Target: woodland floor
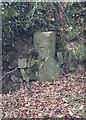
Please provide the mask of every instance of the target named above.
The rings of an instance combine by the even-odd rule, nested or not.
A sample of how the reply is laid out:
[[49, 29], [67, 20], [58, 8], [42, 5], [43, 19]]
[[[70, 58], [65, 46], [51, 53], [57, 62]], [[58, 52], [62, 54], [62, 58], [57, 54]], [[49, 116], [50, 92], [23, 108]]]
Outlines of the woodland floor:
[[6, 94], [2, 94], [2, 98], [3, 104], [2, 108], [3, 110], [3, 118], [44, 118], [48, 117], [57, 118], [67, 117], [71, 118], [75, 117], [78, 118], [82, 118], [86, 117], [85, 109], [84, 104], [85, 106], [85, 98], [84, 100], [85, 94], [85, 84], [86, 76], [85, 74], [79, 75], [77, 75], [69, 73], [70, 74], [65, 74], [58, 80], [51, 82], [31, 82], [30, 84], [28, 83], [22, 83], [20, 87], [20, 90], [18, 90], [12, 93]]

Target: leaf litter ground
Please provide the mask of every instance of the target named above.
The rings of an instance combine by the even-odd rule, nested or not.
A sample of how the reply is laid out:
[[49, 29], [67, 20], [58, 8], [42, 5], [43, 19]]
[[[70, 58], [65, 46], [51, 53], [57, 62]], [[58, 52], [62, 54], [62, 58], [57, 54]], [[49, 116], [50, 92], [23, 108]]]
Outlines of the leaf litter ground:
[[7, 94], [2, 94], [2, 98], [3, 104], [2, 103], [3, 114], [3, 118], [44, 118], [48, 117], [57, 118], [61, 118], [66, 116], [68, 117], [72, 117], [81, 118], [86, 117], [85, 114], [85, 103], [84, 99], [85, 93], [85, 82], [86, 76], [85, 74], [79, 75], [77, 75], [69, 73], [70, 74], [65, 74], [58, 80], [56, 80], [52, 82], [33, 82], [24, 84], [24, 83], [21, 84], [20, 89], [15, 92], [14, 92]]

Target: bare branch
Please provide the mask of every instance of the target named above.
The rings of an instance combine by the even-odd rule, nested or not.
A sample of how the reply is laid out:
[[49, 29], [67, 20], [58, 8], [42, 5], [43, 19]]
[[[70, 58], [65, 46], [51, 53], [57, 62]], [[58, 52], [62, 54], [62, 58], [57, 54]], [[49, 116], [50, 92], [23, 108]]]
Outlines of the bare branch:
[[[6, 75], [10, 74], [14, 72], [19, 68], [17, 66], [16, 68], [10, 71], [5, 73], [2, 77], [2, 79], [6, 77]], [[33, 48], [29, 50], [28, 54], [33, 50], [35, 49]]]
[[17, 66], [16, 68], [10, 71], [5, 73], [3, 77], [2, 75], [2, 79], [6, 77], [6, 75], [10, 74], [14, 72], [19, 68]]
[[[58, 3], [61, 9], [65, 16], [67, 21], [69, 24], [70, 26], [70, 21], [64, 10], [64, 9], [60, 2], [58, 0]], [[52, 4], [55, 10], [57, 15], [58, 15], [57, 10], [53, 3]]]
[[34, 14], [34, 13], [37, 7], [38, 2], [37, 1], [33, 8], [31, 18], [30, 17], [29, 21], [30, 23], [33, 18]]
[[62, 10], [62, 11], [64, 14], [66, 18], [68, 23], [70, 24], [69, 18], [68, 17], [65, 12], [63, 7], [59, 1], [58, 2], [59, 4]]

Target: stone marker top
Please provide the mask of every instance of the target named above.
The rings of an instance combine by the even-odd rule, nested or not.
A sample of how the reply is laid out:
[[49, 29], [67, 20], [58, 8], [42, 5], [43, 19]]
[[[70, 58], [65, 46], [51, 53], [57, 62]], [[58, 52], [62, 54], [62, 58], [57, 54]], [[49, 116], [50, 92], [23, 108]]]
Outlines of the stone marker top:
[[49, 38], [50, 34], [55, 34], [55, 32], [51, 31], [47, 31], [49, 32], [35, 32], [34, 34], [38, 35], [36, 34], [40, 35], [38, 34], [46, 35], [47, 38], [48, 36]]
[[56, 41], [55, 36], [56, 38], [55, 32], [51, 31], [48, 32], [38, 32], [34, 33], [34, 44], [35, 48], [38, 53], [40, 58], [46, 58], [47, 56], [51, 56], [53, 59], [55, 55], [55, 49]]

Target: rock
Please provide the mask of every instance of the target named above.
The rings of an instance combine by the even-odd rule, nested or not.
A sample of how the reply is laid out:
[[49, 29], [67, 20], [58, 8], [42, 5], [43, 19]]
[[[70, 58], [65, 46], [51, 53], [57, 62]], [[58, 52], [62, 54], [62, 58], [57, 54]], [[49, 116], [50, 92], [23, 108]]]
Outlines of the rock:
[[81, 74], [85, 73], [85, 69], [83, 65], [79, 64], [78, 64], [76, 68], [76, 72], [80, 74]]
[[12, 69], [13, 67], [9, 65], [8, 68], [8, 69]]
[[22, 67], [20, 70], [23, 80], [26, 80], [26, 72]]
[[57, 52], [58, 62], [60, 65], [64, 63], [63, 58], [62, 52]]
[[39, 74], [38, 71], [36, 71], [35, 76], [37, 76], [38, 78]]
[[18, 67], [21, 68], [26, 68], [27, 64], [27, 59], [25, 58], [20, 58], [22, 59], [18, 59]]
[[55, 37], [56, 37], [54, 32], [52, 31], [48, 32], [36, 32], [34, 35], [34, 44], [35, 48], [38, 53], [38, 54], [41, 59], [48, 57], [46, 56], [51, 56], [53, 59], [55, 55], [55, 47], [56, 43], [55, 39], [56, 41]]
[[22, 80], [24, 79], [20, 78], [17, 80], [22, 83], [24, 81]]
[[18, 81], [18, 78], [14, 75], [12, 75], [11, 78], [12, 81], [14, 82]]
[[60, 69], [58, 64], [53, 58], [49, 57], [43, 62], [43, 63], [39, 69], [39, 80], [42, 81], [51, 81], [59, 79], [60, 75]]
[[19, 77], [14, 74], [12, 76], [11, 74], [11, 79], [14, 83], [16, 82], [19, 83], [17, 82], [22, 82], [24, 80], [20, 77]]
[[68, 57], [68, 61], [69, 63], [73, 62], [74, 56], [72, 52], [70, 50]]
[[74, 59], [73, 61], [74, 56], [72, 52], [70, 51], [68, 56], [68, 60], [66, 61], [68, 61], [67, 65], [70, 71], [74, 71]]
[[29, 82], [30, 79], [29, 76], [26, 76], [26, 78], [25, 82]]
[[27, 68], [29, 68], [31, 64], [32, 63], [28, 60], [27, 64]]

